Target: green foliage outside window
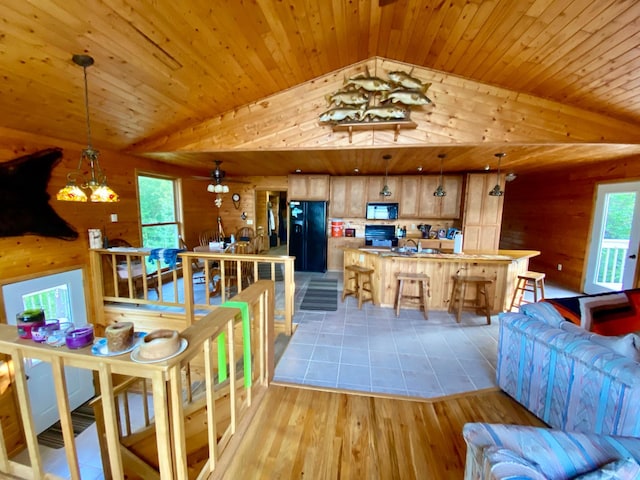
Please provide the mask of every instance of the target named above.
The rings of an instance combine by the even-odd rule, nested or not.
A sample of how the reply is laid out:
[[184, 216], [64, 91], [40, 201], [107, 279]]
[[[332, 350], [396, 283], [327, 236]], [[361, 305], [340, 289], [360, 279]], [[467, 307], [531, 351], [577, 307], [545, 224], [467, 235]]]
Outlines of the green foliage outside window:
[[179, 236], [177, 207], [176, 200], [176, 188], [174, 180], [140, 175], [138, 179], [139, 197], [142, 232], [142, 246], [152, 248], [179, 248]]

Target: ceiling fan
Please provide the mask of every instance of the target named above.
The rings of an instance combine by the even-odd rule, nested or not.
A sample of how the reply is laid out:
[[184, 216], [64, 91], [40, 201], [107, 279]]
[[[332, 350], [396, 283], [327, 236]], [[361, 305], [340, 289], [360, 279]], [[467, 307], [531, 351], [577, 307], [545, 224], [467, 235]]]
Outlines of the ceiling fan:
[[220, 160], [214, 160], [215, 165], [215, 169], [211, 171], [209, 176], [194, 176], [196, 179], [209, 181], [216, 185], [221, 185], [223, 181], [227, 183], [239, 183], [248, 184], [249, 182], [232, 178], [227, 177], [225, 171], [220, 168], [222, 161]]

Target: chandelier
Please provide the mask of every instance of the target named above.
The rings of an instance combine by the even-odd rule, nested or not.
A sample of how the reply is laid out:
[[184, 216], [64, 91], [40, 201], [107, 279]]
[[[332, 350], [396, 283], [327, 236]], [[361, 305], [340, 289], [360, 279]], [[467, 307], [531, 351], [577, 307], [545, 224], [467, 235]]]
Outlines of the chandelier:
[[[94, 63], [94, 59], [90, 56], [86, 55], [73, 55], [72, 59], [75, 64], [83, 67], [84, 77], [85, 106], [88, 147], [82, 150], [78, 165], [75, 171], [68, 173], [66, 186], [57, 192], [56, 200], [86, 202], [89, 198], [91, 202], [115, 202], [119, 201], [119, 197], [107, 184], [107, 179], [100, 166], [99, 161], [99, 152], [92, 147], [90, 122], [89, 113], [87, 76], [86, 69]], [[82, 170], [82, 166], [85, 161], [89, 165], [88, 180]], [[82, 189], [90, 189], [91, 193], [89, 197]]]
[[506, 153], [496, 153], [495, 156], [498, 157], [498, 166], [496, 180], [496, 184], [493, 188], [489, 193], [490, 196], [502, 196], [504, 193], [500, 186], [500, 169], [501, 161], [504, 156], [506, 156]]
[[442, 153], [437, 156], [440, 158], [440, 172], [439, 183], [436, 189], [433, 193], [433, 195], [437, 197], [441, 197], [446, 196], [446, 191], [444, 191], [443, 186], [443, 161], [446, 156], [446, 154]]

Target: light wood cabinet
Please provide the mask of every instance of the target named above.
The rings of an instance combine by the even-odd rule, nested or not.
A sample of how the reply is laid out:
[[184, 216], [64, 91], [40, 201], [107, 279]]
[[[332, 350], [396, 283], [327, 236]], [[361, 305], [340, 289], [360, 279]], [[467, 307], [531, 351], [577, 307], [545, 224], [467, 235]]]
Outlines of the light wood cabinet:
[[[493, 188], [496, 177], [492, 174], [468, 174], [466, 179], [464, 211], [462, 230], [464, 235], [463, 250], [475, 251], [490, 250], [497, 250], [499, 246], [504, 196], [490, 196], [489, 191]], [[500, 181], [501, 188], [504, 188], [504, 176], [501, 176]]]
[[385, 184], [385, 176], [368, 176], [368, 184], [366, 201], [371, 202], [397, 202], [401, 195], [401, 177], [395, 176], [391, 176], [387, 177], [386, 183], [392, 195], [386, 197], [381, 195], [380, 194]]
[[366, 214], [366, 194], [368, 181], [367, 177], [346, 177], [331, 177], [329, 212], [329, 217], [334, 218], [346, 217], [349, 218], [364, 218]]
[[356, 249], [364, 246], [365, 242], [365, 238], [347, 237], [328, 237], [327, 262], [327, 270], [332, 271], [342, 271], [343, 269], [344, 249], [349, 248], [354, 248]]
[[419, 199], [420, 177], [416, 176], [402, 176], [400, 184], [401, 185], [399, 197], [399, 218], [417, 218], [418, 216]]
[[290, 175], [288, 178], [288, 198], [292, 200], [313, 200], [320, 201], [329, 199], [330, 183], [328, 175]]
[[446, 193], [444, 197], [439, 197], [432, 195], [438, 186], [440, 179], [439, 175], [427, 175], [420, 177], [420, 183], [419, 196], [420, 198], [418, 215], [422, 218], [456, 219], [460, 217], [460, 207], [462, 187], [462, 177], [458, 175], [443, 175], [443, 188]]

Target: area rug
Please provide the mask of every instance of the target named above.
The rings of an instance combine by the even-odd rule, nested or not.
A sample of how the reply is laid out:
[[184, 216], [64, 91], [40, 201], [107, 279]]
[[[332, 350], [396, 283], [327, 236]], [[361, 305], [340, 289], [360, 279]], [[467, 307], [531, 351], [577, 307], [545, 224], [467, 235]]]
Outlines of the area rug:
[[338, 283], [336, 279], [314, 279], [309, 281], [306, 292], [303, 298], [300, 308], [301, 310], [324, 311], [337, 311], [337, 299], [338, 295], [337, 288]]
[[[92, 407], [87, 402], [71, 412], [71, 417], [73, 428], [75, 438], [95, 422], [94, 412]], [[41, 445], [56, 449], [64, 448], [64, 441], [60, 422], [59, 421], [38, 435], [38, 443]]]

